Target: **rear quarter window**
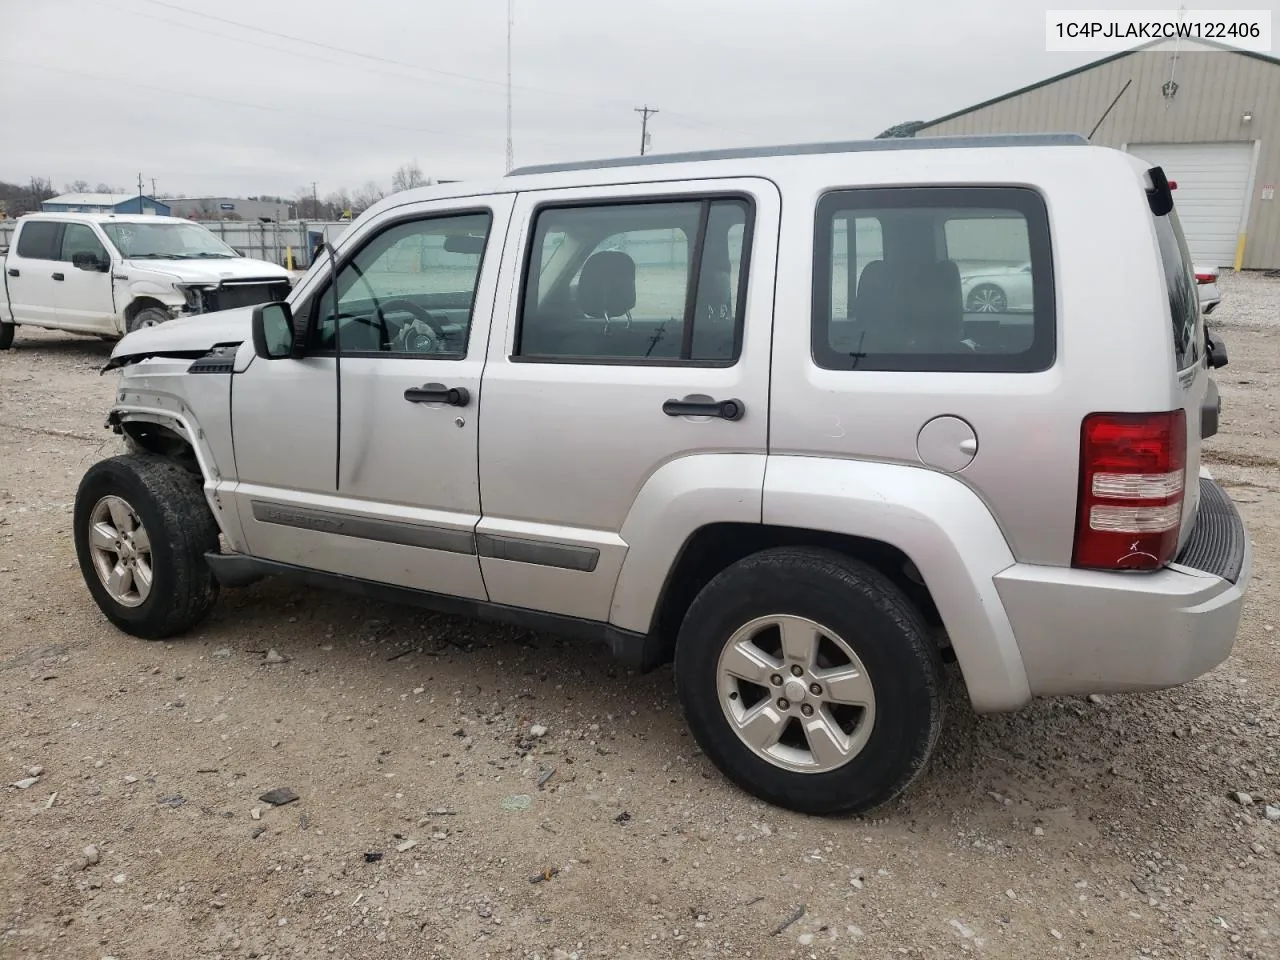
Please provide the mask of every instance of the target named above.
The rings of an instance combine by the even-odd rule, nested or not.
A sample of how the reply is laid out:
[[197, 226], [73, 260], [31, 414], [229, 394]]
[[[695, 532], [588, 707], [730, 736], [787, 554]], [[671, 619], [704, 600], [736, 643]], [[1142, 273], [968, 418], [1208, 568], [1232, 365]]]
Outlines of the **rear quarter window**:
[[1173, 346], [1176, 368], [1180, 371], [1192, 366], [1201, 358], [1199, 333], [1200, 315], [1199, 296], [1194, 278], [1194, 268], [1175, 209], [1165, 215], [1154, 218], [1171, 315]]
[[1054, 361], [1056, 328], [1051, 250], [1046, 206], [1036, 191], [1015, 187], [854, 188], [828, 193], [817, 203], [811, 346], [814, 362], [827, 369], [915, 371], [1029, 372], [1047, 369]]
[[58, 253], [57, 240], [61, 224], [56, 222], [34, 221], [22, 225], [18, 236], [17, 253], [20, 258], [44, 260], [56, 260]]

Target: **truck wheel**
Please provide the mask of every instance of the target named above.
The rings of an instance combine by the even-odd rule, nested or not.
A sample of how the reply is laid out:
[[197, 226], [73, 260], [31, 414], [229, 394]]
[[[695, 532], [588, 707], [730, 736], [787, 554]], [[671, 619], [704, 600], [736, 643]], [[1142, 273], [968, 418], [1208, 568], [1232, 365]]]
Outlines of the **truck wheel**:
[[136, 312], [128, 319], [126, 324], [127, 332], [131, 332], [163, 323], [170, 319], [169, 313], [161, 307], [146, 307]]
[[675, 657], [677, 691], [696, 741], [721, 771], [743, 789], [772, 804], [807, 814], [859, 813], [889, 801], [903, 791], [922, 770], [940, 733], [944, 712], [940, 657], [921, 615], [894, 584], [870, 566], [833, 551], [781, 547], [754, 554], [720, 572], [696, 597], [679, 629]]
[[82, 575], [95, 602], [111, 622], [126, 632], [145, 639], [160, 639], [183, 633], [204, 618], [216, 600], [219, 587], [203, 555], [219, 549], [219, 530], [204, 497], [200, 478], [169, 460], [149, 454], [127, 454], [100, 461], [87, 471], [78, 488], [74, 508], [74, 540]]
[[10, 348], [14, 339], [16, 329], [16, 325], [11, 323], [0, 323], [0, 350], [6, 350]]

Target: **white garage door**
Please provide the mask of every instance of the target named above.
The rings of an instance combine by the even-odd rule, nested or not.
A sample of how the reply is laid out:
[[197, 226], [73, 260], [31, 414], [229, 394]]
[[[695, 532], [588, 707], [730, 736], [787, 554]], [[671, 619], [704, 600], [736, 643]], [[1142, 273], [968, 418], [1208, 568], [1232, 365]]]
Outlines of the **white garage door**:
[[1169, 179], [1177, 183], [1174, 200], [1192, 256], [1197, 264], [1223, 266], [1233, 265], [1241, 222], [1244, 214], [1254, 150], [1253, 143], [1129, 144], [1127, 150], [1153, 165], [1161, 166]]

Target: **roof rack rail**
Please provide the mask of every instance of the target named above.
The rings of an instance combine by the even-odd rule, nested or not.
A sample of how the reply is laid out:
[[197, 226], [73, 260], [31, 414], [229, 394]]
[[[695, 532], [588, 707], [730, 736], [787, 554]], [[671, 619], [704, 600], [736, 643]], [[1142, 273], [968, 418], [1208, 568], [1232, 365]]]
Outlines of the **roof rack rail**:
[[1079, 133], [1043, 133], [1035, 134], [969, 135], [914, 138], [894, 138], [719, 149], [530, 165], [514, 168], [507, 176], [591, 169], [731, 159], [779, 157], [797, 155], [884, 151], [1022, 146], [1052, 146], [1089, 145], [1089, 140]]

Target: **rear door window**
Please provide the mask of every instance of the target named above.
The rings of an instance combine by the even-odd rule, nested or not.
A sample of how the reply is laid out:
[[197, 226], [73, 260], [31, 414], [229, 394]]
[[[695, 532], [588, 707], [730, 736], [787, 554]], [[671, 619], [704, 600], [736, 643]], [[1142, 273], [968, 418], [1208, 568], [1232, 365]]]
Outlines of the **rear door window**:
[[43, 221], [33, 221], [22, 225], [19, 235], [17, 253], [20, 258], [39, 260], [56, 260], [58, 255], [58, 237], [62, 224], [57, 222]]
[[816, 227], [811, 349], [816, 364], [829, 369], [902, 371], [1029, 372], [1047, 369], [1054, 361], [1056, 324], [1051, 250], [1046, 206], [1037, 192], [1021, 187], [854, 188], [830, 193], [819, 200]]
[[1165, 215], [1154, 218], [1171, 313], [1173, 344], [1176, 368], [1180, 371], [1192, 366], [1200, 359], [1201, 351], [1199, 296], [1194, 278], [1194, 268], [1175, 209]]

